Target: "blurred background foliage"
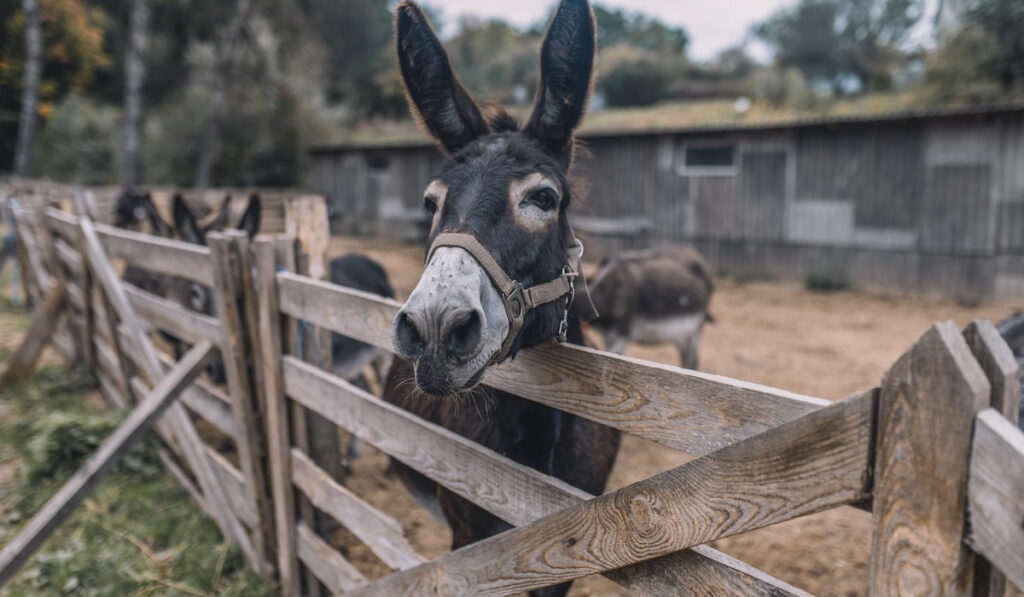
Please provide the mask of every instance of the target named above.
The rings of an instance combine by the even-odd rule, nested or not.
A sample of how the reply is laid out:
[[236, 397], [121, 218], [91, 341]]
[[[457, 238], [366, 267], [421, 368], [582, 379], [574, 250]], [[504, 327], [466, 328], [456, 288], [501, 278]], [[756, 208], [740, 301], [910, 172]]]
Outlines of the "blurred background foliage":
[[[646, 16], [595, 5], [599, 41], [598, 80], [593, 108], [596, 122], [693, 124], [705, 118], [756, 118], [809, 113], [833, 113], [851, 109], [927, 107], [1007, 101], [1024, 95], [1024, 3], [1019, 0], [960, 0], [954, 19], [934, 25], [923, 0], [798, 0], [752, 28], [746, 37], [711, 61], [695, 62], [688, 53], [692, 33]], [[393, 51], [391, 0], [254, 0], [233, 53], [220, 149], [214, 168], [215, 185], [301, 185], [306, 171], [305, 149], [312, 144], [357, 137], [359, 132], [411, 128]], [[35, 175], [67, 182], [116, 183], [122, 157], [120, 126], [130, 2], [110, 0], [39, 0], [45, 51], [39, 107], [40, 129], [35, 145]], [[219, 37], [230, 19], [234, 3], [191, 0], [154, 0], [144, 92], [145, 118], [143, 152], [148, 184], [191, 184], [210, 102]], [[506, 102], [519, 115], [525, 114], [535, 92], [537, 55], [544, 23], [521, 29], [502, 21], [463, 18], [443, 28], [454, 69], [479, 99]], [[20, 0], [0, 0], [0, 168], [9, 169], [13, 156], [24, 66], [24, 20]], [[750, 50], [755, 43], [767, 48], [770, 60], [755, 61]], [[444, 10], [426, 6], [436, 25], [446, 24]], [[635, 122], [615, 111], [645, 115]], [[924, 26], [930, 35], [914, 35]]]

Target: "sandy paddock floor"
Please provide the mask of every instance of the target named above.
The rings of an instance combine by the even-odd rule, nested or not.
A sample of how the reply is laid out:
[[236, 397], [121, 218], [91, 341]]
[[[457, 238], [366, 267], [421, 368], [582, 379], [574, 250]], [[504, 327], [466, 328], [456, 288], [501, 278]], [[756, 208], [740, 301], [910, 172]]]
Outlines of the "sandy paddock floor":
[[[854, 290], [827, 294], [809, 292], [797, 283], [762, 282], [744, 283], [720, 279], [711, 306], [717, 323], [706, 327], [701, 346], [701, 370], [835, 400], [878, 384], [886, 370], [934, 321], [952, 319], [961, 328], [975, 318], [1001, 319], [1024, 307], [1024, 298], [1017, 304], [989, 304], [973, 307], [959, 305], [951, 301]], [[866, 594], [870, 535], [870, 514], [850, 508], [840, 508], [716, 542], [714, 546], [813, 594], [827, 596], [850, 596]], [[450, 538], [447, 528], [414, 505], [394, 477], [387, 473], [387, 458], [369, 448], [357, 463], [348, 485], [358, 494], [395, 516], [405, 526], [411, 543], [429, 557], [446, 552]], [[334, 238], [330, 255], [359, 250], [380, 261], [388, 272], [400, 300], [405, 298], [415, 285], [422, 267], [423, 249], [366, 239]], [[690, 456], [632, 436], [625, 438], [608, 488], [617, 488], [686, 462]], [[387, 571], [374, 556], [350, 537], [337, 538], [361, 568], [374, 577]], [[627, 595], [612, 583], [598, 576], [577, 581], [572, 596]], [[629, 346], [627, 355], [677, 365], [674, 347]]]

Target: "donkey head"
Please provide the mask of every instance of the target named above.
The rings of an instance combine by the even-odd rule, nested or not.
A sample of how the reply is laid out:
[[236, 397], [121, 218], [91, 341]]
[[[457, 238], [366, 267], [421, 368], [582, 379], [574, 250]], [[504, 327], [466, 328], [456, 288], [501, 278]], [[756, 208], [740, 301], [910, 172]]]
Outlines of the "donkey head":
[[[181, 239], [192, 244], [207, 245], [207, 234], [230, 228], [236, 228], [247, 233], [250, 238], [255, 235], [259, 228], [261, 207], [259, 195], [254, 193], [250, 197], [248, 205], [236, 226], [229, 225], [231, 195], [225, 197], [215, 218], [205, 226], [200, 225], [197, 217], [180, 194], [175, 194], [173, 198], [173, 214], [175, 226]], [[212, 289], [196, 283], [182, 280], [177, 284], [172, 284], [169, 289], [170, 297], [189, 309], [202, 314], [212, 315], [214, 311]]]
[[[487, 118], [452, 72], [449, 59], [423, 13], [411, 0], [398, 5], [396, 24], [399, 62], [413, 113], [449, 157], [440, 172], [426, 187], [423, 204], [432, 218], [428, 246], [434, 245], [439, 235], [453, 233], [474, 237], [507, 276], [527, 288], [554, 280], [564, 272], [568, 251], [575, 245], [566, 217], [571, 192], [568, 175], [573, 153], [573, 133], [583, 116], [591, 85], [595, 46], [595, 20], [586, 0], [562, 0], [542, 44], [540, 60], [541, 75], [533, 112], [522, 129], [509, 114], [499, 108]], [[393, 345], [400, 356], [415, 363], [417, 387], [428, 394], [444, 396], [477, 385], [488, 365], [556, 336], [566, 313], [566, 300], [551, 300], [528, 311], [517, 326], [510, 323], [506, 294], [498, 289], [478, 255], [460, 246], [433, 246], [421, 279], [393, 323]]]
[[114, 225], [119, 228], [134, 230], [142, 230], [147, 222], [151, 225], [152, 234], [163, 237], [169, 237], [172, 233], [171, 228], [160, 214], [153, 201], [151, 194], [136, 188], [128, 188], [118, 197], [114, 210]]

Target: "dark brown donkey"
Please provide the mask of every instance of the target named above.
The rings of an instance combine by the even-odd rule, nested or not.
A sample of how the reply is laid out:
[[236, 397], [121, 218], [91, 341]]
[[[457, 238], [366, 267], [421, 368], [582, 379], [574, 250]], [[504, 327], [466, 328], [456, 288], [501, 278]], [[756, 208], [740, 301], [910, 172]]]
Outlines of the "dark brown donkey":
[[[496, 452], [595, 494], [602, 492], [619, 446], [619, 432], [569, 414], [479, 385], [486, 368], [527, 348], [554, 339], [564, 330], [570, 342], [582, 343], [580, 319], [568, 308], [572, 293], [553, 290], [572, 271], [576, 244], [566, 216], [572, 193], [568, 178], [573, 152], [573, 133], [583, 116], [591, 86], [595, 45], [594, 17], [586, 0], [562, 0], [551, 23], [541, 49], [541, 77], [532, 116], [522, 129], [504, 110], [496, 109], [487, 118], [453, 74], [447, 56], [422, 11], [410, 1], [398, 6], [396, 23], [399, 64], [414, 114], [449, 156], [440, 173], [426, 186], [424, 203], [432, 219], [425, 272], [393, 324], [393, 345], [399, 357], [386, 382], [384, 399], [475, 441]], [[453, 529], [453, 549], [509, 529], [506, 522], [405, 468], [398, 467], [408, 488], [423, 501], [434, 497]], [[565, 595], [567, 584], [533, 592], [537, 595]], [[497, 268], [518, 285], [500, 284]]]

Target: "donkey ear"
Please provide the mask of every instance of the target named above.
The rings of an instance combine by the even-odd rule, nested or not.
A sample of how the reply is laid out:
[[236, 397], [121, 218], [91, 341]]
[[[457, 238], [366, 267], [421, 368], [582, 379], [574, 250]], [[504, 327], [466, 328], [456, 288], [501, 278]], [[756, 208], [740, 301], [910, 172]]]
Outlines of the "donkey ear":
[[258, 231], [260, 226], [261, 212], [261, 202], [260, 197], [256, 192], [250, 195], [248, 205], [243, 214], [236, 229], [243, 230], [251, 239]]
[[150, 193], [146, 193], [142, 200], [142, 204], [152, 227], [154, 231], [158, 236], [165, 237], [170, 237], [172, 232], [170, 225], [166, 222], [160, 214], [154, 202]]
[[227, 228], [229, 218], [231, 211], [230, 207], [231, 201], [231, 195], [227, 194], [222, 201], [217, 216], [204, 228], [203, 232], [205, 233], [221, 231]]
[[408, 98], [415, 115], [447, 153], [453, 153], [478, 138], [490, 132], [479, 108], [452, 72], [448, 57], [423, 12], [413, 1], [407, 0], [396, 8], [397, 47], [399, 63]]
[[573, 132], [580, 122], [585, 111], [591, 89], [596, 43], [596, 28], [593, 14], [586, 0], [562, 0], [550, 25], [541, 48], [541, 77], [537, 92], [534, 110], [524, 131], [535, 137], [562, 159], [566, 167], [571, 163]]
[[195, 244], [204, 244], [204, 240], [205, 236], [200, 228], [194, 215], [180, 194], [175, 194], [173, 198], [173, 212], [174, 222], [180, 237], [187, 242]]

